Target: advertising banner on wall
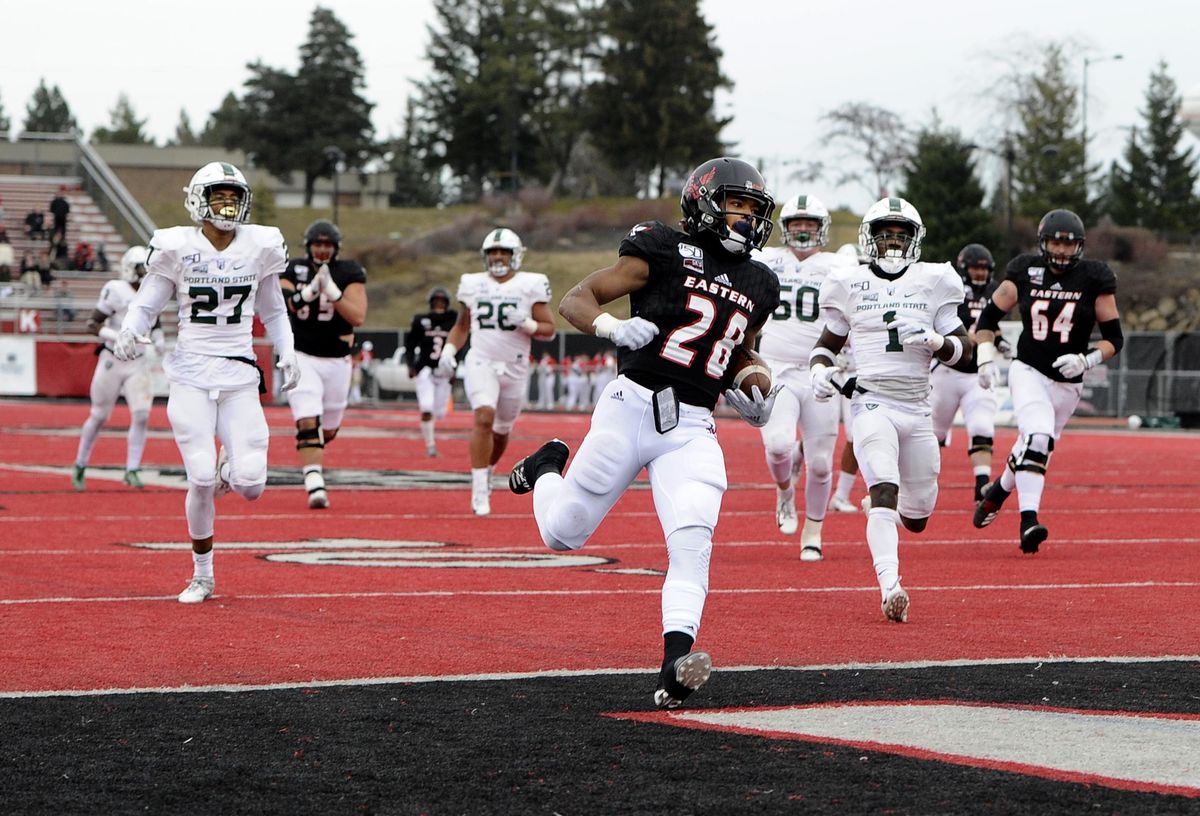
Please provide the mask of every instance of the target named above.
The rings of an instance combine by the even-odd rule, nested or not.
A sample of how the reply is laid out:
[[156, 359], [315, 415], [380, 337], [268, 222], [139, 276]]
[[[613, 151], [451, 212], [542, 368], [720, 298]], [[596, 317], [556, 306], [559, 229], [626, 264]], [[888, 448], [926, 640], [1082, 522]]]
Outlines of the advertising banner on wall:
[[0, 336], [0, 395], [34, 395], [37, 391], [36, 342], [34, 336]]

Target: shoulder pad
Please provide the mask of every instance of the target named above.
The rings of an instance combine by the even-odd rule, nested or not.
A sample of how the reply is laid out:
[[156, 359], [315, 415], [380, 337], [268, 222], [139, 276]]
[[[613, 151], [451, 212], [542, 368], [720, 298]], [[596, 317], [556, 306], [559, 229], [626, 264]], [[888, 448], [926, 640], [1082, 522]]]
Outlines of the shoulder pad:
[[151, 248], [160, 252], [167, 252], [183, 248], [191, 232], [196, 227], [184, 226], [177, 226], [155, 230], [149, 242]]

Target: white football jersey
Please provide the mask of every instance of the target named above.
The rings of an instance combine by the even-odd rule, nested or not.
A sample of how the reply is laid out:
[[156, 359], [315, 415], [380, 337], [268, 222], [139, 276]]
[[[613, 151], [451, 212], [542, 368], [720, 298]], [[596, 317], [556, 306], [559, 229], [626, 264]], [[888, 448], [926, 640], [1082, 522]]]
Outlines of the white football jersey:
[[163, 276], [175, 285], [179, 319], [176, 351], [212, 356], [253, 358], [252, 333], [256, 296], [261, 285], [279, 287], [278, 275], [285, 270], [288, 256], [284, 240], [279, 228], [259, 225], [239, 225], [233, 242], [224, 250], [219, 252], [196, 226], [180, 226], [157, 230], [151, 238], [146, 274]]
[[[121, 331], [121, 326], [129, 307], [136, 295], [136, 291], [130, 283], [120, 279], [106, 281], [101, 291], [95, 308], [107, 317], [103, 324], [117, 332]], [[112, 351], [112, 342], [104, 341], [105, 347]]]
[[760, 331], [761, 341], [759, 352], [769, 360], [807, 367], [809, 355], [821, 334], [825, 323], [820, 311], [819, 293], [822, 285], [833, 270], [857, 266], [857, 260], [829, 252], [818, 252], [800, 261], [788, 247], [773, 247], [759, 253], [757, 259], [768, 266], [778, 279], [780, 286], [780, 305]]
[[847, 328], [854, 347], [854, 357], [859, 383], [869, 388], [873, 382], [882, 393], [921, 399], [928, 395], [929, 365], [934, 352], [922, 345], [904, 346], [896, 331], [885, 326], [897, 316], [912, 319], [942, 334], [948, 334], [962, 325], [957, 310], [962, 301], [962, 281], [950, 263], [912, 263], [898, 278], [890, 280], [877, 274], [868, 264], [835, 270], [822, 285], [820, 299], [829, 327], [838, 334], [844, 334]]
[[470, 344], [473, 352], [487, 359], [502, 362], [523, 362], [529, 358], [532, 336], [517, 330], [525, 318], [531, 317], [534, 304], [550, 302], [551, 292], [548, 278], [544, 274], [519, 271], [506, 281], [500, 283], [489, 272], [466, 273], [461, 276], [456, 299], [471, 310]]

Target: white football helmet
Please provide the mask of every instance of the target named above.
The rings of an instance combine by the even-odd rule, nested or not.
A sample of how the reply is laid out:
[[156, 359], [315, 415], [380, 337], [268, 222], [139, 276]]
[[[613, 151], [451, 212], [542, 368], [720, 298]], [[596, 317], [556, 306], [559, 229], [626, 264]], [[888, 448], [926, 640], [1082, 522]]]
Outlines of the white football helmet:
[[[231, 231], [239, 224], [248, 222], [251, 209], [252, 192], [242, 172], [233, 165], [226, 162], [211, 162], [198, 170], [193, 176], [188, 186], [184, 187], [186, 209], [195, 223], [209, 222], [222, 231]], [[218, 213], [214, 213], [209, 203], [209, 195], [213, 187], [233, 187], [241, 190], [241, 199], [237, 207], [226, 206]]]
[[[888, 260], [911, 263], [919, 260], [922, 240], [925, 234], [925, 228], [918, 212], [910, 203], [900, 197], [889, 197], [880, 200], [870, 206], [865, 214], [859, 229], [859, 243], [869, 261]], [[878, 233], [887, 224], [900, 224], [906, 228], [908, 236], [886, 240]]]
[[[780, 223], [782, 230], [782, 240], [785, 246], [795, 249], [806, 249], [822, 247], [827, 245], [831, 219], [828, 209], [816, 196], [800, 194], [789, 199], [781, 206]], [[788, 228], [788, 222], [797, 219], [808, 219], [817, 221], [819, 225], [816, 233], [806, 232], [791, 233]]]
[[[495, 277], [500, 278], [519, 270], [525, 249], [518, 235], [510, 229], [497, 227], [489, 232], [484, 238], [481, 248], [485, 269]], [[487, 256], [488, 250], [497, 248], [510, 251], [512, 255], [509, 263], [490, 263]]]
[[130, 284], [138, 284], [146, 274], [146, 266], [150, 252], [146, 246], [136, 245], [128, 248], [122, 256], [120, 263], [120, 278]]

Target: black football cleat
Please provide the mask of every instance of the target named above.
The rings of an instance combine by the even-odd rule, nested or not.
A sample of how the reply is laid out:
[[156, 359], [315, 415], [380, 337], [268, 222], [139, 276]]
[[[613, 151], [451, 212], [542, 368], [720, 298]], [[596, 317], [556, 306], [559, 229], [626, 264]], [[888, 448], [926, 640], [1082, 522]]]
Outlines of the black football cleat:
[[1048, 537], [1048, 529], [1034, 517], [1028, 520], [1023, 520], [1020, 541], [1020, 548], [1023, 553], [1034, 554], [1038, 552], [1040, 546]]
[[972, 522], [975, 528], [981, 529], [991, 524], [995, 519], [1004, 502], [1010, 496], [1010, 491], [1005, 491], [1000, 485], [999, 478], [982, 491], [983, 497], [976, 507]]
[[509, 488], [512, 493], [520, 495], [531, 492], [538, 478], [546, 472], [561, 474], [565, 467], [570, 452], [568, 446], [559, 439], [552, 439], [536, 451], [515, 464], [509, 476]]
[[692, 693], [704, 685], [712, 674], [712, 661], [709, 653], [698, 651], [689, 653], [678, 658], [668, 667], [664, 667], [660, 677], [659, 687], [654, 693], [653, 699], [656, 707], [664, 709], [675, 709]]

